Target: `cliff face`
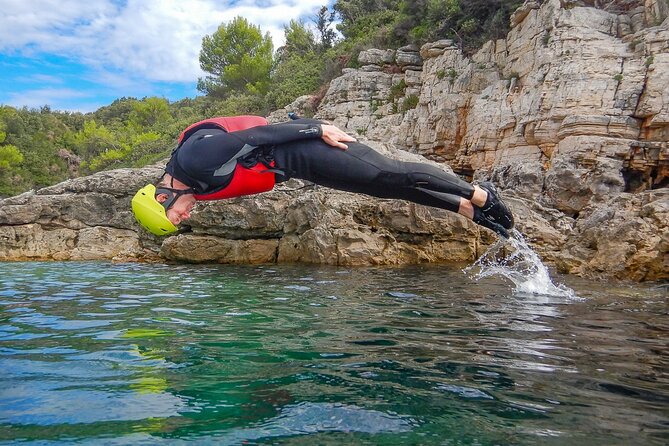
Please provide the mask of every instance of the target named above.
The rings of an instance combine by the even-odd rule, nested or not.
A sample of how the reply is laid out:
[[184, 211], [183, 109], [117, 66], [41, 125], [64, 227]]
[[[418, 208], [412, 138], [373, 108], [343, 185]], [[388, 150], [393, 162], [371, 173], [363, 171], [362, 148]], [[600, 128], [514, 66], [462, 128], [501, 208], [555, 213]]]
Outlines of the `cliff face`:
[[528, 235], [543, 255], [571, 273], [612, 275], [637, 279], [668, 277], [669, 265], [668, 194], [669, 172], [669, 4], [659, 1], [648, 1], [618, 14], [559, 0], [528, 1], [512, 17], [512, 29], [507, 39], [490, 42], [468, 59], [449, 39], [428, 44], [420, 48], [405, 47], [395, 51], [369, 50], [360, 56], [362, 68], [348, 71], [332, 83], [318, 114], [369, 139], [401, 147], [451, 165], [456, 172], [477, 178], [492, 177], [512, 200], [520, 229]]
[[[470, 58], [463, 55], [454, 42], [446, 40], [397, 50], [368, 50], [360, 55], [361, 69], [350, 69], [332, 82], [317, 114], [394, 157], [447, 162], [456, 172], [476, 179], [491, 178], [498, 183], [514, 210], [518, 226], [544, 258], [569, 273], [639, 280], [669, 279], [669, 47], [669, 4], [663, 0], [629, 1], [615, 13], [560, 0], [527, 1], [512, 17], [512, 29], [507, 39], [490, 42]], [[83, 259], [100, 258], [233, 262], [299, 261], [334, 264], [386, 264], [424, 262], [466, 262], [475, 259], [494, 237], [455, 214], [401, 202], [372, 199], [291, 182], [261, 196], [197, 205], [191, 232], [159, 241], [138, 230], [129, 211], [129, 199], [136, 189], [160, 176], [160, 165], [143, 169], [106, 172], [0, 201], [0, 260], [27, 258]], [[284, 109], [275, 114], [277, 121], [286, 117]], [[292, 106], [299, 112], [300, 100]]]

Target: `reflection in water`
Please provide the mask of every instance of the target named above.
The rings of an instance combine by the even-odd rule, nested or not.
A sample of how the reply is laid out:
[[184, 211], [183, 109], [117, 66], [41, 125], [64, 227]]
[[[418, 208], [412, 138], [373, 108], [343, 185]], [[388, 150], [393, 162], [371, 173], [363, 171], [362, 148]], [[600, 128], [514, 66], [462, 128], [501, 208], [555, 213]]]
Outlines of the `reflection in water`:
[[[96, 423], [110, 421], [138, 420], [176, 416], [184, 405], [181, 399], [168, 393], [156, 393], [152, 394], [124, 392], [114, 392], [107, 389], [98, 391], [89, 388], [75, 389], [68, 388], [74, 385], [70, 382], [55, 382], [44, 385], [36, 385], [32, 383], [21, 386], [17, 385], [2, 391], [3, 404], [0, 406], [3, 422], [15, 425], [52, 425], [86, 423]], [[26, 395], [30, 395], [29, 403], [24, 400]]]
[[457, 270], [436, 267], [374, 268], [176, 266], [92, 263], [0, 264], [0, 441], [34, 440], [38, 444], [176, 444], [187, 442], [223, 444], [293, 442], [306, 444], [666, 444], [669, 421], [665, 411], [669, 403], [665, 337], [669, 326], [665, 288], [600, 285], [571, 278], [570, 285], [583, 299], [543, 294], [509, 293], [507, 286], [491, 277], [474, 283]]
[[287, 406], [281, 409], [279, 415], [256, 427], [234, 430], [215, 439], [223, 444], [233, 444], [276, 437], [286, 437], [327, 432], [350, 432], [371, 434], [408, 432], [411, 428], [410, 422], [404, 418], [377, 411], [364, 409], [359, 407], [328, 403], [312, 403], [307, 402]]

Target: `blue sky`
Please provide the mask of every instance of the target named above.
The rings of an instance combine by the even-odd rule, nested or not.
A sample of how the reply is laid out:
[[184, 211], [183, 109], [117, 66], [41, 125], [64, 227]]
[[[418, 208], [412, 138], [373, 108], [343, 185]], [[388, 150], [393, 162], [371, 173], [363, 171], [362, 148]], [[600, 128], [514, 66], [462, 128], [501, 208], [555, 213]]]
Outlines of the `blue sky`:
[[35, 108], [47, 105], [56, 110], [90, 112], [121, 97], [160, 96], [172, 101], [199, 95], [196, 88], [197, 78], [203, 76], [198, 59], [202, 38], [213, 33], [220, 24], [241, 15], [271, 34], [276, 48], [283, 43], [283, 26], [293, 19], [301, 18], [308, 22], [327, 0], [29, 0], [0, 0], [0, 8], [4, 17], [0, 32], [0, 105]]

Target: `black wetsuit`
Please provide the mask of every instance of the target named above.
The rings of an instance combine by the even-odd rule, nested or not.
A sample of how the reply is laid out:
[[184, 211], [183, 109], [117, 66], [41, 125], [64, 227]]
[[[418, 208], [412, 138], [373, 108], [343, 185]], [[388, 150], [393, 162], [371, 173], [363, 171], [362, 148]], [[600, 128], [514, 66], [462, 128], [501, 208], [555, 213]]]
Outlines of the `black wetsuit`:
[[268, 163], [274, 161], [274, 167], [284, 174], [276, 176], [278, 182], [293, 178], [298, 178], [335, 189], [365, 194], [376, 197], [402, 199], [425, 205], [437, 207], [457, 212], [460, 204], [460, 198], [471, 199], [474, 192], [473, 186], [454, 175], [428, 164], [398, 161], [388, 158], [359, 142], [347, 142], [348, 150], [343, 150], [329, 145], [321, 139], [320, 121], [300, 119], [285, 123], [251, 128], [246, 130], [228, 133], [216, 128], [199, 129], [184, 141], [174, 153], [166, 168], [166, 172], [194, 189], [197, 194], [212, 193], [225, 187], [231, 180], [234, 161], [230, 164], [231, 159], [243, 154], [238, 161], [245, 165], [261, 162]]

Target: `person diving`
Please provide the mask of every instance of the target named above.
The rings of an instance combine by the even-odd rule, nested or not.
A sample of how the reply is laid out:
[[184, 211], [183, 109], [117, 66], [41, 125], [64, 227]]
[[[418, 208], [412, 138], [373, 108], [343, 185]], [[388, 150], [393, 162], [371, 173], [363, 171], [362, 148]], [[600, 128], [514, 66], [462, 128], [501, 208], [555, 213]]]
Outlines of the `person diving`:
[[287, 122], [269, 125], [264, 118], [257, 116], [238, 116], [207, 119], [193, 124], [183, 131], [161, 178], [157, 183], [144, 186], [133, 197], [131, 204], [136, 219], [145, 229], [156, 235], [168, 235], [178, 231], [178, 225], [187, 220], [196, 201], [217, 200], [270, 191], [277, 183], [296, 178], [334, 189], [388, 199], [401, 199], [458, 213], [505, 238], [514, 224], [513, 215], [492, 183], [471, 184], [450, 173], [429, 164], [394, 160], [361, 143], [336, 126], [316, 120], [299, 118]]

